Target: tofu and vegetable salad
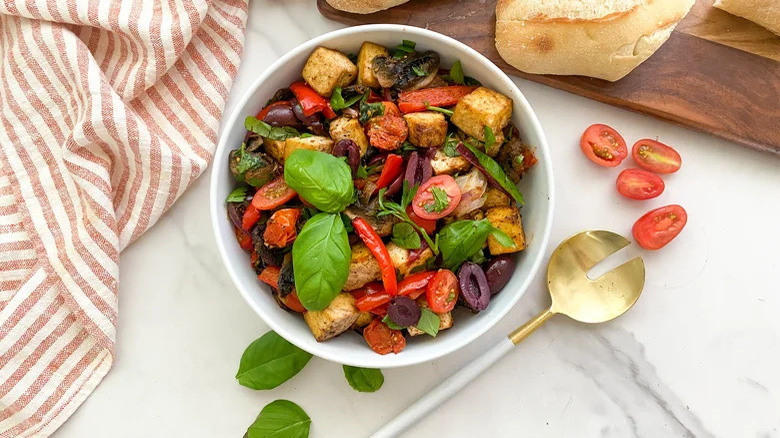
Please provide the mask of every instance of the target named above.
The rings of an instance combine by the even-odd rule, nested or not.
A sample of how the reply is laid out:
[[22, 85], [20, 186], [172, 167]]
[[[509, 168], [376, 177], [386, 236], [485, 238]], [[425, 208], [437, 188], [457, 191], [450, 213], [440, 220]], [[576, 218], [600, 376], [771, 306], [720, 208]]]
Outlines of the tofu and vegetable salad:
[[302, 71], [302, 79], [292, 78], [289, 87], [278, 90], [256, 116], [247, 117], [244, 144], [230, 153], [229, 165], [237, 185], [227, 199], [227, 210], [240, 246], [251, 254], [251, 265], [261, 281], [270, 285], [281, 308], [301, 314], [317, 341], [324, 341], [351, 330], [360, 333], [372, 350], [381, 355], [403, 351], [407, 336], [435, 335], [454, 324], [452, 310], [460, 305], [476, 314], [489, 306], [491, 297], [506, 285], [515, 267], [515, 254], [526, 247], [520, 211], [524, 200], [515, 183], [537, 162], [532, 148], [523, 141], [511, 123], [512, 99], [466, 76], [459, 60], [448, 69], [440, 67], [440, 56], [433, 51], [419, 51], [411, 40], [391, 49], [367, 41], [355, 56], [320, 46], [312, 52]]

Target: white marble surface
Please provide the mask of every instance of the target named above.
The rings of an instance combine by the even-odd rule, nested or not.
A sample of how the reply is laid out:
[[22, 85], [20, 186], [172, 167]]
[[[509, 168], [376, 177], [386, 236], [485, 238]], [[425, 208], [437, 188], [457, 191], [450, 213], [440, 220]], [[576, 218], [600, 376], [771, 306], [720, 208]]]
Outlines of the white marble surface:
[[[648, 209], [670, 203], [684, 204], [689, 214], [688, 226], [676, 241], [658, 253], [644, 253], [649, 278], [642, 299], [626, 316], [603, 326], [583, 326], [560, 316], [406, 435], [410, 437], [452, 436], [531, 437], [780, 437], [780, 227], [780, 159], [701, 134], [519, 79], [517, 83], [539, 115], [552, 149], [558, 195], [552, 243], [586, 228], [608, 228], [628, 235], [633, 221]], [[220, 262], [208, 219], [207, 178], [202, 176], [154, 228], [122, 254], [117, 358], [112, 371], [76, 414], [54, 435], [58, 438], [89, 437], [240, 437], [265, 403], [284, 397], [300, 404], [313, 419], [312, 437], [364, 437], [410, 402], [548, 303], [540, 278], [502, 322], [467, 348], [432, 363], [385, 372], [385, 386], [375, 394], [357, 394], [344, 381], [340, 365], [314, 358], [297, 377], [272, 391], [251, 391], [233, 380], [243, 348], [268, 329], [241, 299]], [[617, 172], [598, 168], [583, 158], [577, 143], [583, 128], [596, 121], [613, 125], [630, 141], [653, 136], [676, 146], [685, 161], [680, 173], [666, 178], [667, 190], [659, 199], [639, 203], [620, 198], [613, 186]], [[309, 38], [340, 26], [320, 17], [311, 0], [252, 1], [246, 48], [231, 102], [279, 55]]]

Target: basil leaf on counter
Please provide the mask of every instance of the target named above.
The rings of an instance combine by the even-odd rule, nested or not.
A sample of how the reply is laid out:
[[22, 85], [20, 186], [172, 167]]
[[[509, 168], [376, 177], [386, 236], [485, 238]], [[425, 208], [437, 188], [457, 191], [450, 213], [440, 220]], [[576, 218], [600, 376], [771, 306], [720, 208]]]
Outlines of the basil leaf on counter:
[[487, 219], [483, 219], [478, 221], [472, 220], [460, 220], [447, 225], [438, 233], [439, 240], [438, 245], [442, 255], [442, 267], [455, 271], [460, 265], [470, 257], [481, 249], [493, 227]]
[[490, 234], [499, 244], [505, 247], [510, 248], [514, 248], [515, 244], [512, 238], [504, 232], [496, 227], [492, 227]]
[[354, 189], [350, 168], [344, 160], [329, 154], [322, 152], [304, 149], [297, 149], [291, 153], [285, 161], [284, 168], [284, 181], [306, 201], [322, 211], [330, 213], [337, 213], [342, 211], [352, 202]]
[[354, 367], [346, 365], [343, 365], [344, 375], [350, 386], [358, 392], [374, 392], [380, 389], [384, 382], [384, 377], [380, 369]]
[[299, 348], [283, 338], [273, 331], [269, 331], [261, 337], [250, 344], [242, 355], [236, 378], [241, 385], [247, 387], [258, 390], [271, 389], [276, 387], [293, 377], [306, 365], [311, 358], [311, 354]]
[[393, 226], [393, 232], [392, 241], [400, 247], [407, 249], [419, 249], [421, 245], [420, 237], [418, 234], [410, 224], [405, 222], [399, 222]]
[[247, 434], [248, 438], [308, 438], [312, 419], [296, 404], [288, 400], [280, 399], [270, 403], [263, 408], [253, 424], [248, 427]]
[[519, 205], [523, 205], [524, 203], [523, 197], [516, 186], [508, 177], [500, 165], [488, 155], [468, 143], [462, 143], [476, 158], [480, 164], [491, 177], [508, 193], [514, 198]]
[[287, 126], [281, 127], [275, 127], [253, 116], [248, 116], [245, 120], [245, 128], [250, 131], [255, 133], [263, 137], [269, 138], [273, 140], [284, 140], [291, 137], [297, 137], [301, 135], [295, 128]]
[[341, 291], [348, 278], [351, 253], [347, 232], [340, 214], [319, 213], [307, 221], [293, 244], [292, 251], [293, 268], [295, 280], [295, 285], [298, 297], [304, 307], [309, 310], [321, 310], [327, 307], [330, 303]]
[[427, 308], [423, 307], [421, 309], [421, 315], [420, 319], [417, 324], [416, 328], [428, 334], [435, 338], [439, 330], [440, 324], [440, 317], [435, 313]]
[[243, 202], [246, 198], [247, 186], [239, 186], [232, 191], [227, 197], [226, 202], [231, 202], [238, 203]]

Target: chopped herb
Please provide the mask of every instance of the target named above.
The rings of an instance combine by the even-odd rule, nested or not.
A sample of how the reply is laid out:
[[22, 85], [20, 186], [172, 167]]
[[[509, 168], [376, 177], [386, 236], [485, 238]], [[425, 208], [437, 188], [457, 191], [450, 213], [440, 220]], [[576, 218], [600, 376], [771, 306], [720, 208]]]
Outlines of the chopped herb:
[[452, 110], [450, 110], [443, 108], [432, 106], [426, 101], [425, 104], [427, 109], [431, 111], [435, 111], [440, 112], [446, 115], [451, 117], [454, 113]]
[[522, 165], [522, 164], [524, 160], [524, 155], [517, 155], [514, 160], [517, 165]]
[[454, 291], [452, 291], [448, 296], [446, 301], [448, 302], [448, 303], [453, 301], [454, 300], [456, 296]]
[[402, 40], [402, 44], [396, 46], [396, 50], [392, 58], [399, 59], [404, 57], [409, 54], [414, 53], [416, 44], [414, 41], [406, 40]]
[[225, 202], [232, 202], [236, 203], [245, 201], [246, 196], [247, 186], [241, 186], [234, 189], [228, 196]]
[[302, 133], [300, 136], [300, 138], [305, 138], [312, 137], [313, 135], [307, 132], [306, 133]]
[[460, 60], [457, 60], [453, 65], [450, 70], [449, 75], [450, 79], [456, 84], [465, 85], [465, 81], [464, 74]]
[[360, 164], [357, 169], [355, 177], [359, 179], [364, 179], [368, 177], [368, 173], [366, 167], [361, 164]]
[[448, 207], [449, 203], [449, 199], [446, 192], [442, 189], [438, 187], [433, 187], [431, 191], [433, 197], [434, 203], [425, 205], [424, 208], [428, 213], [437, 212], [442, 212]]
[[417, 66], [412, 66], [412, 69], [414, 73], [418, 76], [423, 77], [427, 75], [427, 72], [423, 69]]
[[496, 139], [492, 130], [489, 126], [485, 125], [483, 131], [484, 129], [485, 143], [485, 150], [487, 151], [496, 143]]
[[341, 87], [336, 87], [333, 91], [330, 102], [332, 109], [336, 111], [350, 107], [359, 101], [364, 95], [357, 95], [345, 100], [342, 95], [342, 91]]
[[365, 93], [360, 101], [359, 122], [364, 125], [371, 118], [377, 116], [383, 116], [385, 108], [383, 102], [370, 103], [366, 103], [369, 93]]
[[484, 253], [483, 249], [479, 249], [479, 250], [469, 257], [469, 261], [480, 265], [486, 261], [487, 260], [484, 254]]
[[437, 241], [432, 240], [428, 233], [413, 221], [406, 212], [406, 209], [410, 204], [416, 193], [419, 186], [417, 185], [410, 187], [408, 182], [404, 180], [401, 199], [401, 204], [395, 202], [383, 200], [387, 188], [381, 188], [378, 195], [379, 211], [376, 215], [380, 217], [390, 215], [412, 226], [424, 239], [435, 255], [439, 255], [438, 242], [438, 235], [436, 235]]
[[273, 140], [284, 140], [291, 137], [299, 137], [300, 133], [294, 128], [288, 126], [280, 127], [275, 127], [263, 121], [259, 120], [253, 116], [248, 116], [245, 120], [245, 128], [250, 131], [256, 133], [262, 137], [269, 138]]
[[405, 140], [402, 144], [401, 148], [401, 152], [412, 152], [417, 151], [417, 148], [409, 142]]
[[392, 233], [392, 242], [405, 249], [419, 249], [421, 245], [421, 241], [418, 234], [411, 225], [405, 222], [399, 222], [393, 226]]
[[390, 329], [395, 330], [401, 330], [407, 327], [401, 326], [391, 321], [387, 315], [385, 315], [385, 316], [382, 320], [382, 322], [386, 324]]
[[416, 42], [409, 40], [402, 40], [402, 44], [413, 49], [416, 47]]
[[246, 171], [260, 167], [263, 163], [260, 158], [250, 153], [246, 153], [246, 147], [243, 142], [237, 153], [239, 158], [236, 168], [237, 172], [241, 177], [242, 182]]
[[481, 82], [474, 78], [467, 76], [465, 76], [465, 85], [472, 85], [481, 86], [482, 84]]
[[447, 157], [455, 157], [461, 155], [457, 151], [457, 147], [459, 140], [453, 132], [447, 135], [444, 145], [442, 149], [444, 153]]
[[416, 326], [416, 328], [424, 332], [433, 337], [437, 335], [440, 325], [440, 317], [435, 313], [428, 309], [423, 307], [421, 310], [421, 316]]

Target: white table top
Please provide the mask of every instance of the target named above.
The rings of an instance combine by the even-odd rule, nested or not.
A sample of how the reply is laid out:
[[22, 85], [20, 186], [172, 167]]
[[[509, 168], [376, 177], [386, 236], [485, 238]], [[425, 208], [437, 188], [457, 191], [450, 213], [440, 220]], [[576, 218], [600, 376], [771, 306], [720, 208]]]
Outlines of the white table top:
[[[405, 436], [472, 436], [489, 431], [491, 437], [668, 437], [780, 436], [780, 159], [715, 138], [524, 80], [515, 80], [534, 108], [550, 140], [558, 197], [550, 251], [564, 238], [582, 229], [607, 228], [629, 236], [632, 223], [648, 209], [672, 203], [682, 204], [690, 214], [687, 228], [667, 249], [643, 254], [647, 268], [647, 283], [642, 298], [626, 316], [602, 326], [584, 326], [559, 316]], [[244, 348], [268, 329], [236, 291], [219, 258], [208, 215], [208, 177], [204, 174], [160, 222], [121, 255], [120, 311], [116, 362], [106, 378], [55, 437], [241, 437], [264, 405], [278, 398], [294, 400], [312, 417], [312, 437], [364, 437], [395, 413], [548, 304], [541, 277], [499, 325], [462, 350], [431, 363], [385, 371], [385, 387], [373, 394], [356, 393], [346, 384], [340, 365], [314, 358], [298, 376], [272, 391], [252, 391], [233, 380]], [[637, 202], [620, 197], [613, 186], [618, 171], [601, 169], [584, 159], [577, 142], [586, 126], [600, 121], [618, 129], [629, 143], [648, 136], [675, 146], [684, 159], [682, 170], [666, 179], [666, 192], [656, 200]], [[242, 64], [228, 105], [230, 109], [252, 80], [281, 54], [310, 38], [341, 26], [321, 18], [311, 0], [253, 0]]]

